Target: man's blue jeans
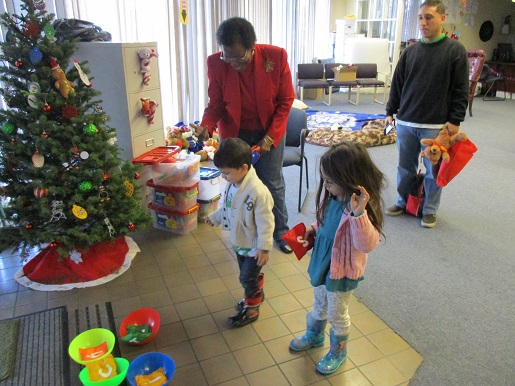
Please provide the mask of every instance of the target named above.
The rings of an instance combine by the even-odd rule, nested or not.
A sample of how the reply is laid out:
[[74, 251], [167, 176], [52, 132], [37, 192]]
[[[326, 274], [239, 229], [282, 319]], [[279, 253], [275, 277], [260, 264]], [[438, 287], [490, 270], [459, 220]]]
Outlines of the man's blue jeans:
[[[396, 128], [397, 134], [397, 146], [399, 154], [399, 160], [397, 172], [397, 190], [399, 194], [396, 205], [402, 208], [406, 207], [407, 198], [418, 171], [420, 155], [425, 146], [421, 145], [420, 140], [424, 138], [435, 138], [440, 130], [436, 129], [430, 129], [410, 127], [398, 124]], [[423, 215], [432, 214], [436, 214], [439, 206], [442, 189], [436, 183], [436, 179], [433, 175], [433, 165], [429, 162], [427, 158], [423, 158], [424, 165], [426, 169], [426, 174], [424, 180], [424, 184], [425, 196], [423, 208]]]
[[[273, 234], [274, 241], [281, 240], [281, 238], [289, 229], [287, 224], [288, 220], [288, 215], [285, 200], [285, 184], [282, 166], [285, 143], [285, 135], [280, 143], [273, 150], [261, 156], [257, 162], [253, 165], [258, 176], [270, 191], [274, 201], [273, 211], [275, 222], [275, 228]], [[253, 146], [260, 142], [266, 133], [262, 131], [239, 130], [239, 137], [251, 146]]]

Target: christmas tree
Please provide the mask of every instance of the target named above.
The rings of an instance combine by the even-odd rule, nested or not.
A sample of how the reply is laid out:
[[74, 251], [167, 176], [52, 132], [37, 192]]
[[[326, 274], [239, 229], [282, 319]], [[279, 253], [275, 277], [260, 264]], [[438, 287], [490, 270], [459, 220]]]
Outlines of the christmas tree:
[[76, 40], [57, 43], [52, 23], [55, 15], [45, 12], [44, 1], [23, 0], [21, 15], [2, 14], [1, 23], [7, 33], [0, 52], [0, 91], [8, 107], [0, 112], [0, 192], [2, 203], [3, 226], [0, 230], [0, 250], [13, 246], [24, 250], [46, 244], [58, 248], [61, 258], [78, 249], [86, 250], [90, 245], [111, 240], [147, 226], [152, 219], [142, 206], [138, 191], [139, 187], [134, 180], [138, 178], [137, 166], [119, 158], [119, 149], [115, 141], [115, 129], [107, 126], [109, 117], [101, 108], [100, 93], [92, 88], [88, 76], [87, 62], [72, 62], [76, 47]]

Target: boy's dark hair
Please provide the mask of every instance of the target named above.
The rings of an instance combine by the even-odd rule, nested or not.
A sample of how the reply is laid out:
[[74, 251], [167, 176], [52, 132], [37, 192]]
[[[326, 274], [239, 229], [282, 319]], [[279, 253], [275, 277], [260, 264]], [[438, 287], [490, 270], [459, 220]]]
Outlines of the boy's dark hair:
[[216, 32], [216, 38], [217, 44], [229, 47], [233, 47], [236, 43], [240, 43], [248, 50], [253, 49], [256, 41], [256, 36], [254, 28], [250, 22], [243, 18], [239, 17], [233, 17], [223, 21], [219, 26]]
[[252, 151], [250, 146], [240, 138], [229, 138], [222, 140], [217, 150], [214, 155], [213, 162], [217, 168], [233, 168], [237, 169], [247, 164], [250, 170], [252, 163]]
[[430, 7], [436, 7], [437, 14], [438, 13], [443, 15], [446, 11], [446, 8], [444, 4], [439, 0], [426, 0], [420, 5], [419, 9], [425, 6]]

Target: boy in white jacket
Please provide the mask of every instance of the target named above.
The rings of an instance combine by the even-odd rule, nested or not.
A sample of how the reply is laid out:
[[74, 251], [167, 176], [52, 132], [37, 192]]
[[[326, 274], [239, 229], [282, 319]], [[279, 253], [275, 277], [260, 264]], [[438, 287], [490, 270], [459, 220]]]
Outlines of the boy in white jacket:
[[231, 327], [240, 327], [257, 320], [259, 316], [259, 306], [264, 299], [263, 284], [264, 280], [260, 269], [269, 261], [269, 252], [273, 245], [274, 216], [272, 210], [274, 205], [271, 193], [258, 177], [252, 165], [252, 151], [249, 145], [239, 138], [228, 138], [223, 140], [214, 156], [213, 162], [228, 183], [224, 193], [224, 198], [220, 208], [208, 216], [206, 222], [213, 226], [221, 225], [223, 230], [230, 230], [233, 247], [237, 255], [237, 259], [240, 270], [240, 275], [239, 279], [245, 291], [245, 297], [238, 304], [236, 308], [238, 312], [228, 318], [228, 322]]

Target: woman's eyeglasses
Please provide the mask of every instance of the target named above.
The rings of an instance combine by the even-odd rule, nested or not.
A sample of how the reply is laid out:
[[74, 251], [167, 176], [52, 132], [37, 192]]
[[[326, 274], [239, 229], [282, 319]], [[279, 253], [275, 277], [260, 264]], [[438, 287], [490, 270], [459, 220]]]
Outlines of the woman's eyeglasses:
[[246, 50], [244, 56], [240, 58], [231, 58], [224, 55], [223, 49], [221, 52], [220, 59], [227, 63], [244, 63], [250, 50]]

